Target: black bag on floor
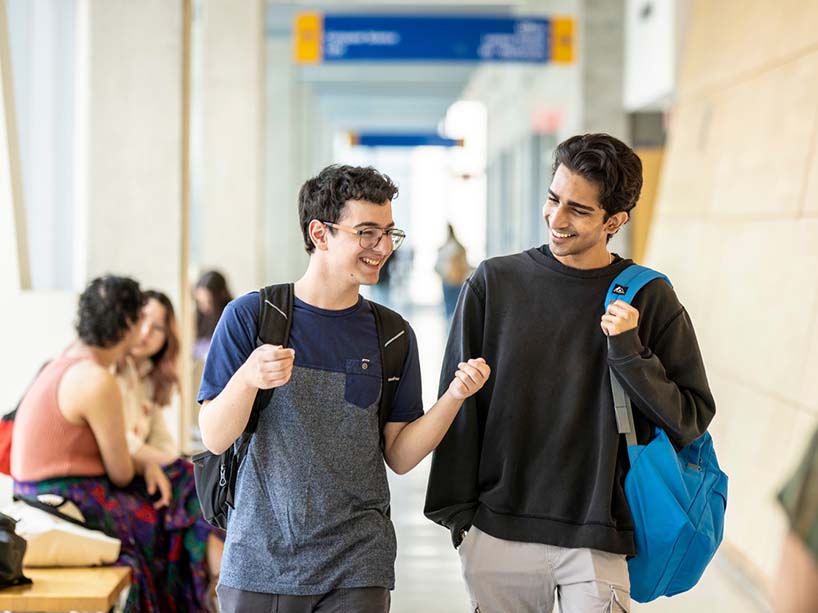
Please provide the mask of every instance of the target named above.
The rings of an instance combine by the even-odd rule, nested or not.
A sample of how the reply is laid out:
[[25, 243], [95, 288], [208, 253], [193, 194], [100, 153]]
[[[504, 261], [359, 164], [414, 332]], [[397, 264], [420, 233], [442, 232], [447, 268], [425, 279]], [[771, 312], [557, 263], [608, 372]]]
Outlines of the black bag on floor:
[[22, 562], [26, 549], [26, 541], [15, 532], [16, 520], [0, 512], [0, 588], [24, 584], [30, 584], [31, 580], [23, 575], [22, 568]]
[[[270, 402], [274, 389], [258, 390], [245, 430], [229, 449], [220, 455], [205, 451], [192, 457], [196, 489], [204, 518], [211, 524], [226, 530], [228, 509], [235, 508], [235, 486], [240, 465], [246, 455], [261, 412]], [[381, 305], [371, 302], [376, 323], [382, 368], [382, 392], [379, 407], [379, 419], [381, 434], [392, 406], [409, 348], [405, 322], [399, 314]], [[265, 287], [259, 291], [259, 315], [256, 346], [267, 344], [287, 346], [292, 321], [293, 303], [293, 284], [282, 284]]]

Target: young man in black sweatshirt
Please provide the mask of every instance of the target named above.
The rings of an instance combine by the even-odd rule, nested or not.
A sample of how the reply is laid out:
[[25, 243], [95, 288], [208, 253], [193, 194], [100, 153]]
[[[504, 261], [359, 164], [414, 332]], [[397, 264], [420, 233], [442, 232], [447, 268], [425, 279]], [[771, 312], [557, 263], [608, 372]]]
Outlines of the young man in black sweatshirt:
[[472, 606], [483, 613], [551, 612], [556, 592], [563, 613], [629, 610], [629, 583], [626, 556], [635, 554], [632, 518], [622, 489], [628, 466], [625, 438], [617, 432], [609, 372], [612, 368], [632, 399], [638, 442], [648, 443], [656, 426], [663, 428], [678, 447], [690, 443], [704, 432], [716, 412], [691, 320], [672, 289], [663, 279], [650, 282], [630, 305], [618, 300], [604, 310], [603, 302], [610, 282], [632, 262], [607, 251], [608, 240], [627, 222], [641, 190], [642, 172], [639, 157], [627, 145], [604, 133], [572, 137], [558, 146], [543, 214], [550, 243], [518, 254], [485, 260], [467, 281], [458, 300], [440, 375], [445, 388], [461, 360], [480, 354], [493, 366], [493, 376], [479, 393], [467, 400], [434, 455], [425, 507], [426, 516], [451, 530], [453, 544], [458, 547]]

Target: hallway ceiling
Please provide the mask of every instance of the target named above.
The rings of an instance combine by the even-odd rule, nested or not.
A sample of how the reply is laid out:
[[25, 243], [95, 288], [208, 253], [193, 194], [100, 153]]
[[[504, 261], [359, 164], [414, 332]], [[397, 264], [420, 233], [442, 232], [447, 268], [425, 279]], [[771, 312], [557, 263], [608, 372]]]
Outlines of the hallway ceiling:
[[[299, 66], [296, 78], [310, 87], [318, 97], [318, 104], [329, 121], [337, 130], [374, 131], [436, 132], [449, 106], [458, 99], [477, 65], [469, 63], [420, 63], [373, 62], [352, 64]], [[472, 2], [460, 4], [441, 4], [432, 0], [421, 0], [408, 4], [404, 2], [381, 2], [376, 5], [362, 1], [324, 2], [268, 2], [266, 23], [267, 37], [291, 37], [294, 14], [306, 10], [331, 12], [381, 14], [394, 13], [456, 15], [511, 15], [522, 3]]]

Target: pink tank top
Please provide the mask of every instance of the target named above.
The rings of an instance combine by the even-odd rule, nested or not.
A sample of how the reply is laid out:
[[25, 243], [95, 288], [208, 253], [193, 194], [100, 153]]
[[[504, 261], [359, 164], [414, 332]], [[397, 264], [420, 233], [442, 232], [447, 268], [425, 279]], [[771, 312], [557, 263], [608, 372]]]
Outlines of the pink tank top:
[[96, 477], [106, 474], [97, 442], [89, 426], [71, 424], [61, 413], [58, 406], [58, 389], [65, 372], [76, 363], [87, 358], [83, 357], [61, 357], [57, 358], [45, 367], [28, 390], [17, 411], [13, 431], [11, 455], [11, 474], [16, 481], [39, 481], [51, 478], [78, 476]]

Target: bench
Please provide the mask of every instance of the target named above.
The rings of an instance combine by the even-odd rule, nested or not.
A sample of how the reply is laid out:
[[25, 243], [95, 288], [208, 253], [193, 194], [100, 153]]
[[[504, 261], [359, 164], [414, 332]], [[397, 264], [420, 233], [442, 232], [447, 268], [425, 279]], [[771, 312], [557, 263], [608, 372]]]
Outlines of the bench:
[[23, 573], [32, 580], [33, 584], [10, 587], [0, 590], [0, 611], [29, 612], [54, 612], [67, 611], [90, 612], [109, 611], [117, 602], [122, 591], [130, 585], [130, 569], [126, 567], [105, 566], [100, 567], [66, 568], [26, 568]]

